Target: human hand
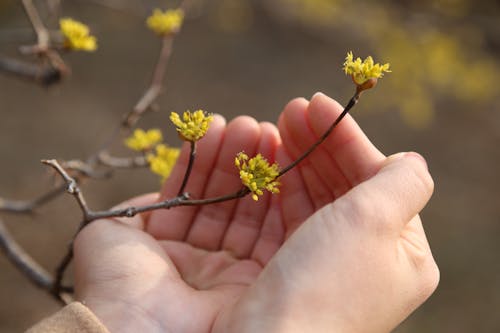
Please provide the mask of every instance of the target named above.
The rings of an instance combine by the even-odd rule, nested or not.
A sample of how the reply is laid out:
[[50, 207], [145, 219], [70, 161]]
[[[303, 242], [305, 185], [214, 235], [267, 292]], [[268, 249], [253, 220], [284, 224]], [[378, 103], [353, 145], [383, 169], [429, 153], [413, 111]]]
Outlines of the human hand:
[[[250, 198], [201, 207], [181, 207], [119, 222], [107, 220], [95, 222], [81, 232], [75, 243], [75, 269], [77, 298], [83, 300], [112, 331], [237, 332], [273, 331], [359, 331], [382, 332], [394, 327], [429, 295], [437, 283], [437, 269], [433, 261], [417, 214], [430, 196], [432, 182], [422, 163], [412, 154], [388, 160], [374, 148], [351, 118], [346, 117], [331, 136], [305, 161], [281, 178], [283, 184], [280, 196], [263, 196], [257, 204]], [[236, 153], [243, 149], [249, 156], [258, 151], [285, 166], [317, 138], [341, 111], [339, 105], [323, 95], [316, 95], [310, 103], [302, 99], [291, 101], [280, 118], [279, 134], [274, 126], [245, 117], [236, 118], [226, 128], [222, 118], [216, 117], [207, 136], [199, 143], [198, 156], [187, 189], [195, 197], [210, 197], [232, 192], [242, 186], [232, 162]], [[185, 150], [163, 191], [162, 197], [174, 197], [180, 184], [187, 159]], [[153, 196], [138, 198], [133, 204], [144, 204], [155, 200]]]

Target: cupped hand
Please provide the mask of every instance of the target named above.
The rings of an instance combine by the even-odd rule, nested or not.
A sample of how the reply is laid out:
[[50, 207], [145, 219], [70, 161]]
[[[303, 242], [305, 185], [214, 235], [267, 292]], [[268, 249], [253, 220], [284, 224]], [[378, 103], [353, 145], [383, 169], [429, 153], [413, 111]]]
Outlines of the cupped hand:
[[[112, 332], [329, 332], [385, 332], [393, 328], [430, 295], [438, 282], [438, 270], [432, 258], [418, 214], [432, 194], [432, 180], [421, 157], [415, 153], [401, 154], [387, 158], [372, 145], [351, 117], [347, 115], [327, 140], [304, 161], [281, 178], [281, 194], [263, 195], [256, 203], [249, 196], [242, 199], [198, 207], [180, 207], [131, 218], [96, 221], [82, 231], [75, 241], [75, 273], [77, 298], [83, 301]], [[341, 111], [341, 106], [323, 94], [316, 94], [311, 100], [297, 99], [288, 104], [279, 119], [278, 128], [268, 123], [258, 123], [250, 117], [238, 117], [226, 125], [222, 117], [216, 116], [206, 136], [199, 142], [197, 157], [186, 189], [193, 198], [214, 197], [237, 191], [242, 185], [233, 161], [237, 152], [244, 151], [250, 156], [260, 153], [283, 166], [289, 164], [318, 139]], [[153, 194], [137, 198], [123, 205], [141, 205], [175, 196], [181, 184], [188, 158], [188, 147], [184, 147], [180, 159], [159, 196]]]

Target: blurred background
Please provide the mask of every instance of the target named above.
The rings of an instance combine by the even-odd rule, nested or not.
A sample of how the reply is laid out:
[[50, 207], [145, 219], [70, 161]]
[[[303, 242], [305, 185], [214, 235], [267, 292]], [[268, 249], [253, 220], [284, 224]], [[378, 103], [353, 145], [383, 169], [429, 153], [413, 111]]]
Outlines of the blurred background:
[[[498, 174], [500, 158], [500, 93], [498, 82], [500, 71], [500, 1], [444, 0], [271, 0], [192, 0], [192, 7], [175, 47], [167, 72], [164, 94], [157, 100], [157, 112], [148, 114], [139, 123], [140, 128], [161, 127], [169, 143], [180, 144], [169, 125], [168, 112], [199, 108], [231, 118], [241, 114], [249, 114], [260, 120], [276, 121], [283, 106], [297, 95], [308, 98], [319, 90], [346, 104], [354, 87], [340, 69], [348, 50], [364, 58], [370, 54], [382, 62], [390, 62], [393, 70], [375, 89], [365, 94], [352, 114], [370, 138], [386, 154], [413, 149], [425, 155], [436, 184], [435, 194], [422, 214], [428, 237], [441, 270], [441, 284], [431, 299], [394, 331], [400, 333], [427, 332], [500, 332], [500, 178]], [[144, 21], [154, 7], [171, 8], [176, 6], [176, 1], [60, 1], [60, 13], [87, 23], [98, 38], [98, 52], [65, 54], [64, 58], [72, 69], [72, 75], [59, 84], [48, 88], [0, 74], [0, 197], [20, 200], [33, 198], [48, 190], [54, 181], [47, 169], [38, 162], [43, 158], [84, 158], [96, 150], [125, 113], [133, 107], [148, 85], [160, 45], [159, 39], [145, 27]], [[79, 221], [80, 213], [72, 198], [63, 196], [28, 216], [5, 214], [0, 215], [17, 239], [43, 266], [52, 271], [65, 252], [67, 244]], [[0, 255], [0, 332], [19, 332], [58, 309], [58, 305], [44, 292], [33, 286]], [[85, 182], [84, 191], [91, 207], [101, 210], [134, 195], [158, 189], [158, 179], [146, 170], [118, 171], [112, 180]], [[19, 55], [18, 46], [34, 43], [36, 39], [20, 1], [2, 0], [0, 4], [0, 55], [35, 62], [34, 58]], [[54, 27], [57, 20], [50, 7], [59, 1], [37, 0], [36, 4], [48, 25]], [[125, 152], [118, 144], [115, 151], [119, 154]]]

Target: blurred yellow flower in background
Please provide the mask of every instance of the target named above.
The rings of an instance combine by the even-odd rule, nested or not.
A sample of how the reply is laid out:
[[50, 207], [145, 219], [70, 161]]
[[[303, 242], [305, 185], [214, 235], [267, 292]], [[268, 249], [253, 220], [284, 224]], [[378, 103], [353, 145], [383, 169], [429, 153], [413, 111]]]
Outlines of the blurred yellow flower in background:
[[62, 18], [59, 22], [60, 27], [60, 31], [64, 37], [64, 47], [71, 50], [80, 50], [90, 52], [97, 50], [97, 41], [96, 37], [91, 35], [88, 26], [82, 23], [77, 21], [70, 18]]
[[184, 13], [182, 9], [167, 10], [164, 12], [159, 9], [154, 9], [153, 14], [147, 18], [146, 25], [153, 31], [159, 35], [169, 35], [177, 33], [179, 31], [184, 19]]
[[160, 144], [156, 146], [155, 153], [151, 153], [147, 155], [147, 160], [150, 166], [150, 170], [161, 177], [161, 181], [164, 182], [169, 176], [180, 154], [180, 150], [176, 148], [169, 147], [164, 144]]
[[136, 151], [145, 151], [149, 150], [162, 141], [163, 137], [161, 131], [158, 129], [151, 129], [147, 131], [140, 129], [136, 129], [131, 136], [125, 139], [125, 145], [129, 148]]

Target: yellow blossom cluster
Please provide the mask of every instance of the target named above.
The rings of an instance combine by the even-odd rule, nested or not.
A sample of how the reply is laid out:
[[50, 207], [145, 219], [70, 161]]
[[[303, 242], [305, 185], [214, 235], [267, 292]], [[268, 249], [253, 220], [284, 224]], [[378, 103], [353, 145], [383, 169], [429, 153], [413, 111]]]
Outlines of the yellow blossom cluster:
[[184, 18], [184, 13], [182, 9], [167, 10], [164, 12], [159, 9], [154, 9], [153, 14], [147, 18], [146, 25], [153, 31], [159, 35], [169, 35], [177, 33], [180, 29]]
[[141, 129], [136, 129], [133, 133], [133, 135], [125, 139], [125, 145], [129, 148], [136, 151], [147, 151], [151, 149], [163, 140], [162, 134], [159, 129], [152, 129], [145, 131]]
[[163, 138], [160, 129], [152, 129], [145, 131], [141, 129], [136, 129], [133, 134], [124, 141], [125, 145], [132, 150], [143, 152], [147, 152], [146, 159], [152, 172], [160, 176], [161, 176], [162, 182], [166, 180], [175, 164], [180, 153], [179, 149], [170, 147], [162, 143]]
[[177, 160], [180, 153], [180, 149], [169, 147], [164, 144], [157, 145], [155, 150], [155, 154], [151, 153], [147, 155], [147, 160], [150, 166], [150, 170], [154, 173], [161, 176], [162, 183], [168, 178]]
[[259, 195], [263, 195], [263, 190], [266, 190], [272, 193], [279, 193], [278, 186], [281, 184], [275, 179], [279, 174], [279, 166], [275, 163], [271, 165], [269, 163], [261, 154], [258, 154], [254, 157], [249, 159], [248, 155], [240, 151], [235, 158], [235, 164], [239, 171], [240, 178], [242, 182], [252, 193], [253, 200], [257, 201]]
[[384, 72], [390, 72], [389, 68], [390, 64], [387, 63], [383, 65], [377, 63], [375, 64], [372, 57], [368, 56], [363, 62], [359, 57], [354, 60], [353, 53], [348, 51], [345, 61], [343, 65], [343, 69], [346, 75], [351, 75], [356, 85], [361, 86], [366, 82], [371, 79], [376, 79], [382, 77]]
[[62, 18], [59, 22], [60, 27], [60, 31], [64, 37], [64, 47], [71, 50], [80, 50], [89, 52], [97, 50], [97, 42], [96, 37], [91, 35], [88, 26], [82, 23], [77, 21], [70, 18]]
[[177, 131], [182, 139], [186, 141], [194, 142], [199, 140], [205, 135], [208, 130], [210, 122], [213, 120], [213, 116], [207, 113], [202, 110], [198, 110], [192, 113], [189, 111], [184, 111], [182, 118], [175, 112], [171, 112], [170, 119], [175, 126]]

